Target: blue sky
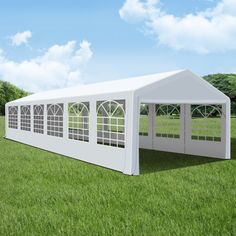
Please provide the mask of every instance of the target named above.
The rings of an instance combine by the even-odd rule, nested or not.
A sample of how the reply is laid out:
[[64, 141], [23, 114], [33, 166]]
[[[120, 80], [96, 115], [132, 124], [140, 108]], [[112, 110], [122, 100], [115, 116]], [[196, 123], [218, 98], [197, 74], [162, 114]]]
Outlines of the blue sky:
[[[79, 83], [89, 83], [99, 81], [108, 80], [172, 70], [187, 68], [201, 75], [220, 72], [236, 72], [236, 45], [229, 46], [232, 40], [236, 40], [235, 27], [236, 21], [230, 24], [230, 29], [225, 33], [222, 28], [214, 25], [208, 27], [216, 27], [216, 31], [210, 33], [201, 31], [201, 25], [194, 25], [190, 31], [181, 20], [186, 18], [187, 14], [197, 15], [200, 11], [206, 13], [206, 9], [210, 9], [209, 16], [203, 16], [207, 19], [225, 15], [236, 16], [228, 10], [220, 9], [221, 13], [215, 13], [216, 8], [220, 3], [234, 7], [236, 7], [232, 0], [223, 0], [219, 1], [209, 0], [183, 0], [179, 1], [167, 0], [158, 1], [152, 0], [148, 3], [144, 0], [126, 0], [133, 2], [124, 8], [125, 0], [108, 1], [104, 0], [93, 1], [65, 0], [56, 1], [36, 0], [0, 0], [0, 48], [2, 52], [2, 60], [0, 54], [0, 78], [10, 81], [28, 90], [38, 91], [43, 89], [44, 85], [56, 72], [38, 71], [42, 78], [48, 72], [50, 76], [39, 82], [40, 78], [34, 79], [34, 73], [32, 63], [41, 63], [37, 70], [41, 70], [45, 65], [45, 54], [48, 62], [53, 57], [55, 62], [64, 64], [68, 63], [48, 54], [50, 48], [56, 45], [66, 45], [71, 41], [76, 41], [76, 46], [71, 44], [68, 49], [74, 55], [78, 49], [80, 57], [78, 70], [69, 64], [70, 69], [61, 71], [62, 74], [73, 72], [74, 82], [64, 82], [65, 78], [53, 78], [49, 86], [45, 86], [48, 89], [72, 85]], [[31, 35], [26, 42], [13, 46], [13, 37], [18, 33], [30, 31]], [[165, 28], [171, 15], [175, 17], [168, 32]], [[33, 75], [25, 80], [24, 76], [30, 66], [29, 73]], [[81, 49], [80, 44], [83, 40], [88, 43]], [[220, 33], [227, 35], [227, 39], [219, 37]], [[22, 64], [25, 60], [28, 64], [22, 70]], [[194, 44], [195, 49], [191, 50], [191, 40]], [[9, 76], [8, 70], [16, 71]], [[196, 20], [189, 19], [190, 24]], [[180, 29], [175, 32], [172, 28]], [[137, 7], [141, 7], [141, 13]], [[58, 47], [57, 50], [65, 50]], [[14, 78], [21, 74], [18, 78]]]

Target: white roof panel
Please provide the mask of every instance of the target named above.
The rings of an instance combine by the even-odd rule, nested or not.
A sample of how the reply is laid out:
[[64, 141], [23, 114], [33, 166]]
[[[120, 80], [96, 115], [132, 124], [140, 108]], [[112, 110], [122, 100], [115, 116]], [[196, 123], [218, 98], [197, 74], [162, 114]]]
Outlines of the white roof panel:
[[185, 70], [179, 70], [175, 71], [167, 72], [155, 74], [136, 77], [125, 79], [109, 81], [102, 82], [98, 83], [83, 85], [60, 89], [41, 92], [30, 95], [17, 100], [11, 102], [27, 102], [34, 101], [47, 100], [59, 98], [87, 96], [105, 94], [117, 93], [122, 92], [129, 92], [137, 90], [141, 88], [162, 80], [175, 75], [184, 71]]

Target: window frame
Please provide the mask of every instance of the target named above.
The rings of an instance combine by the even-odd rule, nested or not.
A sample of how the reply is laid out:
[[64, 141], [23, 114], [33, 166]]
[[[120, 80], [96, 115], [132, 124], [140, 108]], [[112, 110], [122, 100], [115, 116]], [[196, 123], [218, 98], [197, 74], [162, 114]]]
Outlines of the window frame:
[[20, 129], [24, 131], [31, 131], [31, 105], [21, 105], [20, 108]]
[[[50, 136], [63, 138], [64, 134], [63, 135], [64, 129], [64, 104], [62, 103], [50, 103], [52, 104], [47, 104], [47, 135]], [[49, 114], [49, 109], [50, 111], [53, 114]], [[57, 114], [57, 113], [61, 111], [61, 114]]]
[[[36, 133], [40, 134], [44, 134], [44, 115], [45, 111], [44, 108], [44, 104], [35, 104], [37, 105], [33, 105], [33, 132]], [[42, 114], [39, 113], [43, 112], [42, 113]]]
[[[96, 104], [97, 117], [96, 122], [97, 120], [96, 126], [97, 124], [97, 144], [104, 145], [121, 148], [125, 148], [126, 139], [126, 114], [125, 109], [126, 101], [125, 99], [122, 99], [118, 100], [107, 100], [97, 101]], [[118, 113], [121, 113], [121, 116], [118, 116]], [[114, 109], [113, 111], [111, 110]]]
[[[89, 142], [89, 124], [90, 118], [89, 120], [90, 112], [90, 106], [89, 108], [90, 103], [88, 102], [70, 102], [72, 103], [68, 103], [68, 138], [72, 140], [76, 140], [80, 141]], [[70, 113], [70, 109], [73, 109], [74, 113], [73, 115], [71, 114]], [[80, 109], [81, 107], [81, 111], [76, 109]], [[85, 112], [85, 116], [84, 113], [84, 111]]]
[[[14, 129], [18, 129], [18, 106], [9, 106], [8, 109], [8, 128]], [[14, 112], [12, 114], [11, 111], [13, 111], [14, 108]]]

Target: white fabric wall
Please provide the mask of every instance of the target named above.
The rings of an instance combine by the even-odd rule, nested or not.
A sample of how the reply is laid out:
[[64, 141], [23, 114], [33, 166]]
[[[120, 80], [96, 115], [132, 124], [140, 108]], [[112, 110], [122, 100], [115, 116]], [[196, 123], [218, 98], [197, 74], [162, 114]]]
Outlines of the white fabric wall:
[[[48, 100], [43, 102], [33, 102], [10, 104], [11, 106], [18, 105], [18, 129], [14, 129], [8, 128], [8, 105], [6, 105], [6, 138], [21, 142], [29, 145], [67, 156], [84, 161], [123, 172], [123, 173], [132, 175], [136, 167], [134, 163], [136, 159], [136, 150], [135, 137], [129, 134], [132, 133], [136, 134], [135, 128], [133, 125], [134, 116], [132, 95], [128, 93], [120, 93], [120, 94], [86, 97]], [[126, 103], [125, 126], [125, 131], [126, 141], [125, 148], [121, 148], [97, 144], [97, 125], [96, 102], [104, 100], [118, 100], [121, 99], [125, 99]], [[47, 104], [54, 104], [56, 103], [63, 103], [64, 105], [63, 138], [51, 136], [47, 135], [47, 112], [44, 112], [44, 134], [33, 133], [33, 110], [31, 110], [31, 131], [24, 131], [20, 129], [20, 105], [31, 105], [31, 109], [33, 109], [33, 105], [43, 104], [46, 111]], [[68, 116], [67, 112], [68, 108], [68, 103], [72, 102], [89, 102], [90, 107], [89, 124], [89, 142], [74, 140], [68, 138]], [[132, 148], [134, 144], [135, 148]]]
[[225, 159], [229, 159], [230, 157], [230, 108], [230, 103], [222, 104], [222, 110], [223, 114], [221, 120], [221, 141], [217, 142], [201, 140], [191, 140], [191, 115], [190, 108], [191, 104], [181, 104], [181, 116], [180, 114], [181, 131], [180, 138], [176, 139], [157, 137], [155, 133], [156, 121], [155, 104], [149, 104], [149, 114], [148, 119], [149, 131], [148, 136], [139, 136], [139, 147], [141, 148], [172, 152], [189, 154], [194, 155], [211, 157]]

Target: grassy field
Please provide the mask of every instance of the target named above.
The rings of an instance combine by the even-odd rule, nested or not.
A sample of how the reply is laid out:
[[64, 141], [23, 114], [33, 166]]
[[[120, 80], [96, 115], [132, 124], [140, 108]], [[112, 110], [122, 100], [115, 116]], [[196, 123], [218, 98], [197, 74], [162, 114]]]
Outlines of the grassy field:
[[3, 139], [4, 131], [4, 118], [0, 116], [0, 235], [189, 235], [236, 235], [236, 118], [232, 118], [232, 159], [225, 161], [208, 158], [153, 151], [141, 150], [140, 156], [141, 175], [137, 177], [127, 176], [117, 172], [68, 158], [15, 142]]

